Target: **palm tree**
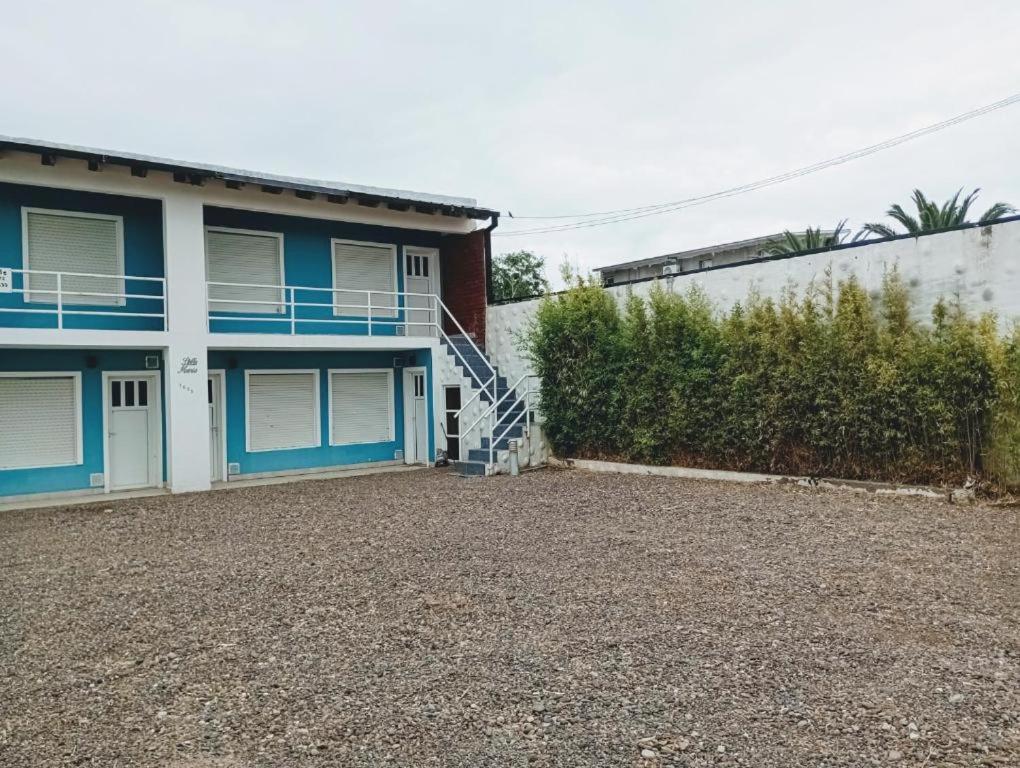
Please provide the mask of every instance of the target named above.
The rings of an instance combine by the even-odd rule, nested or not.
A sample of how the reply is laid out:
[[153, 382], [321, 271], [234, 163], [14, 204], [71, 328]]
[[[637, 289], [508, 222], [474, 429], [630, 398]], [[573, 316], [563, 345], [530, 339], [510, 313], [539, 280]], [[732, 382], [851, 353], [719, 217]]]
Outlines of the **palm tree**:
[[[917, 213], [916, 217], [909, 214], [898, 204], [892, 205], [886, 214], [904, 227], [906, 233], [916, 235], [924, 232], [958, 226], [967, 223], [967, 215], [981, 188], [975, 189], [960, 202], [961, 189], [940, 207], [937, 203], [927, 198], [921, 190], [915, 188], [912, 197]], [[993, 205], [978, 219], [978, 223], [990, 222], [1016, 212], [1016, 208], [1006, 203], [998, 202]], [[866, 223], [858, 235], [870, 234], [885, 237], [901, 234], [888, 225], [877, 223]]]
[[788, 230], [784, 231], [780, 239], [770, 242], [765, 248], [770, 255], [779, 255], [797, 253], [804, 251], [824, 248], [839, 244], [850, 234], [846, 228], [846, 219], [838, 223], [835, 229], [830, 232], [823, 231], [820, 227], [813, 229], [809, 227], [802, 233]]

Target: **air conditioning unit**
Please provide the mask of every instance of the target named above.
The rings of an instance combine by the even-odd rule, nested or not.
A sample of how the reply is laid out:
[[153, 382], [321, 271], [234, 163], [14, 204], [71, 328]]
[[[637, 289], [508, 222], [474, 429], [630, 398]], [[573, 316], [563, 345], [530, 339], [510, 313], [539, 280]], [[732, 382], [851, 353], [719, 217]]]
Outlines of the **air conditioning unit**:
[[662, 270], [662, 275], [674, 275], [679, 274], [683, 271], [679, 263], [670, 263], [663, 265]]

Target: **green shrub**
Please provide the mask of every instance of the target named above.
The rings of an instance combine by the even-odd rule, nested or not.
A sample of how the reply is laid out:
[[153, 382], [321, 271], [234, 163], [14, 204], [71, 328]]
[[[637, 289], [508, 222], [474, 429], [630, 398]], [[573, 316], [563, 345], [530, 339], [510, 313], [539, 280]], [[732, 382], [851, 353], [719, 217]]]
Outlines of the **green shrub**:
[[830, 276], [798, 297], [790, 290], [777, 302], [752, 295], [722, 315], [696, 290], [680, 296], [654, 288], [647, 301], [630, 295], [621, 311], [610, 294], [590, 282], [578, 281], [570, 291], [544, 299], [526, 338], [527, 349], [541, 380], [546, 433], [560, 455], [617, 458], [640, 462], [912, 482], [959, 482], [971, 475], [1015, 484], [1020, 474], [1020, 332], [1001, 339], [992, 318], [973, 319], [958, 306], [941, 302], [933, 309], [931, 325], [913, 322], [907, 289], [893, 272], [875, 299], [852, 277], [834, 286]]

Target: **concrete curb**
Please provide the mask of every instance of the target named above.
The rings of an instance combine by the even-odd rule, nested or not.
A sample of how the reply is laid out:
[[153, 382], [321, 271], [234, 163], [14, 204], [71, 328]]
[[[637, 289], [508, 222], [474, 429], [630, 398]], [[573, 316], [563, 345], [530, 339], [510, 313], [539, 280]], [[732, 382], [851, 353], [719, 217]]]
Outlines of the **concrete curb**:
[[946, 500], [956, 504], [969, 504], [975, 501], [974, 490], [967, 488], [950, 488], [944, 489], [922, 486], [908, 486], [889, 483], [755, 473], [670, 466], [658, 466], [580, 459], [561, 459], [550, 456], [548, 461], [550, 467], [605, 473], [635, 474], [666, 477], [746, 483], [792, 484], [807, 487], [895, 496], [914, 496]]

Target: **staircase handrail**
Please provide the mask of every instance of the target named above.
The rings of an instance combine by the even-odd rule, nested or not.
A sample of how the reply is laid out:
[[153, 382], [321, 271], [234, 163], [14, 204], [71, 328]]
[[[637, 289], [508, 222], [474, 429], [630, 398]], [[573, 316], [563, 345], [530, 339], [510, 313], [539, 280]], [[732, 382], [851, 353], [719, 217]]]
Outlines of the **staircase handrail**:
[[473, 350], [483, 362], [491, 375], [490, 379], [485, 385], [481, 385], [481, 379], [466, 362], [442, 328], [442, 323], [437, 320], [436, 325], [439, 331], [446, 340], [450, 346], [454, 348], [465, 367], [475, 378], [483, 388], [491, 383], [493, 400], [497, 391], [496, 382], [497, 374], [495, 369], [457, 319], [444, 303], [438, 295], [433, 294], [433, 298], [445, 314], [450, 318], [461, 335], [467, 340]]
[[[493, 402], [491, 406], [479, 415], [464, 434], [470, 434], [480, 421], [488, 416], [495, 411], [498, 406], [511, 394], [515, 392], [516, 388], [526, 379], [535, 377], [537, 379], [537, 374], [525, 373], [514, 382], [503, 396]], [[498, 419], [494, 426], [498, 426], [499, 423]]]
[[462, 406], [455, 414], [455, 418], [460, 418], [461, 415], [474, 400], [480, 397], [486, 386], [494, 381], [496, 378], [495, 373], [492, 378], [490, 378], [488, 382], [475, 392]]
[[537, 376], [533, 374], [526, 374], [518, 380], [529, 378], [528, 383], [525, 388], [525, 392], [512, 404], [508, 413], [512, 413], [513, 408], [523, 401], [526, 401], [525, 408], [513, 418], [500, 435], [496, 438], [495, 429], [500, 423], [498, 419], [492, 422], [490, 426], [489, 461], [490, 468], [494, 463], [495, 459], [496, 445], [503, 440], [522, 418], [528, 418], [526, 433], [530, 436], [531, 391], [530, 378]]

